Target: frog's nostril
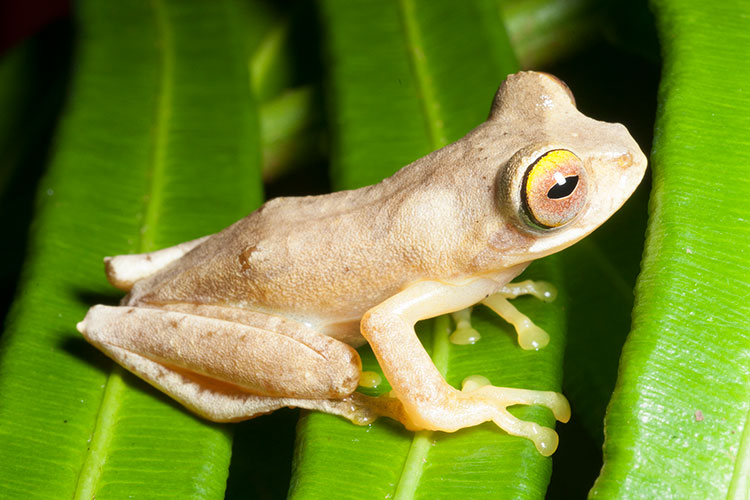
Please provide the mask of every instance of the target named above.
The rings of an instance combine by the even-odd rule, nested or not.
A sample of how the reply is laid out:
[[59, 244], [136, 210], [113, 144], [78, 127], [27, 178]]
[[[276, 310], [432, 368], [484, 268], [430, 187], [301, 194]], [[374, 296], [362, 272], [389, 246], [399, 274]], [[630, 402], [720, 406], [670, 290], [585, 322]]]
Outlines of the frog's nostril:
[[626, 169], [633, 165], [633, 157], [631, 153], [627, 152], [617, 157], [615, 160], [616, 165], [622, 169]]

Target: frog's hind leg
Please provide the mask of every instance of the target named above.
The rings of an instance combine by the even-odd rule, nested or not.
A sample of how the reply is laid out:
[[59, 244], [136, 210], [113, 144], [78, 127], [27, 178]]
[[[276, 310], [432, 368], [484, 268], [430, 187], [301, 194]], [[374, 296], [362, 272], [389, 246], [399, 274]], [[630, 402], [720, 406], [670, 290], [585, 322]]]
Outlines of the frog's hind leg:
[[403, 410], [398, 400], [381, 401], [356, 393], [341, 399], [311, 399], [287, 397], [283, 398], [257, 395], [207, 377], [172, 366], [164, 365], [143, 356], [118, 347], [110, 345], [102, 348], [109, 356], [121, 365], [161, 391], [167, 394], [195, 413], [209, 420], [217, 422], [237, 422], [272, 412], [283, 407], [296, 407], [320, 411], [344, 417], [359, 425], [365, 425], [372, 422], [379, 416], [390, 416], [398, 419]]
[[207, 236], [149, 253], [122, 255], [111, 257], [104, 257], [106, 276], [112, 285], [124, 291], [130, 291], [134, 283], [160, 270], [189, 252], [211, 236]]
[[286, 406], [310, 408], [344, 416], [358, 423], [367, 423], [379, 415], [397, 415], [402, 407], [394, 401], [373, 402], [360, 395], [351, 396], [358, 384], [361, 366], [358, 354], [347, 345], [318, 333], [299, 323], [271, 315], [215, 306], [195, 306], [184, 304], [172, 307], [191, 311], [157, 309], [145, 307], [123, 307], [93, 306], [78, 328], [89, 341], [126, 368], [204, 417], [216, 421], [233, 421], [242, 420]]

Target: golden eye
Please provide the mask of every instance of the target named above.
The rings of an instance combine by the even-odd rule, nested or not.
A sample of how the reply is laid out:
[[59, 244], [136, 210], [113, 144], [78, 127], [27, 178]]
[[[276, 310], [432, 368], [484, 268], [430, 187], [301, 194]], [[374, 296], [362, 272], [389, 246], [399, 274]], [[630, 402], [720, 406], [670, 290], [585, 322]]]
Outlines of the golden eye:
[[586, 176], [582, 161], [572, 152], [562, 149], [557, 149], [546, 152], [535, 161], [528, 169], [525, 175], [522, 190], [522, 198], [525, 211], [532, 222], [542, 228], [550, 229], [562, 226], [574, 218], [581, 210], [585, 204], [587, 191]]

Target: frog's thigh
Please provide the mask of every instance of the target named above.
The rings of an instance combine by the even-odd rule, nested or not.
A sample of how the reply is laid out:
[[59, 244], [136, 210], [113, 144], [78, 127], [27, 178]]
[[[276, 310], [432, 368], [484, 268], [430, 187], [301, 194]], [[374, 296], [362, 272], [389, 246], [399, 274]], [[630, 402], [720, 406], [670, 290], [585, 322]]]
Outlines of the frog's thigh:
[[110, 283], [124, 291], [129, 291], [135, 282], [148, 276], [165, 267], [172, 262], [180, 258], [210, 237], [207, 236], [149, 253], [122, 255], [104, 258], [105, 270]]
[[106, 353], [120, 364], [161, 391], [169, 395], [200, 416], [216, 422], [234, 422], [244, 420], [285, 407], [298, 407], [342, 416], [358, 424], [368, 424], [381, 415], [397, 418], [401, 409], [400, 405], [377, 398], [371, 398], [355, 393], [342, 399], [314, 399], [262, 396], [249, 393], [229, 384], [224, 384], [208, 377], [185, 371], [175, 367], [168, 367], [143, 356], [112, 345], [101, 347]]
[[289, 404], [282, 398], [254, 395], [227, 384], [223, 384], [212, 379], [172, 367], [168, 367], [143, 356], [110, 344], [100, 344], [99, 348], [124, 367], [161, 391], [167, 394], [197, 414], [212, 421], [221, 422], [239, 421], [270, 412]]
[[[142, 375], [157, 386], [168, 385], [154, 378], [157, 373], [175, 372], [210, 390], [216, 387], [231, 387], [260, 396], [279, 398], [325, 399], [342, 398], [352, 393], [357, 387], [361, 365], [358, 355], [350, 346], [316, 333], [297, 322], [301, 332], [294, 336], [242, 323], [182, 312], [140, 307], [93, 306], [78, 327], [87, 339], [138, 375]], [[155, 370], [154, 363], [160, 365], [162, 371]], [[174, 377], [168, 387], [174, 388]]]

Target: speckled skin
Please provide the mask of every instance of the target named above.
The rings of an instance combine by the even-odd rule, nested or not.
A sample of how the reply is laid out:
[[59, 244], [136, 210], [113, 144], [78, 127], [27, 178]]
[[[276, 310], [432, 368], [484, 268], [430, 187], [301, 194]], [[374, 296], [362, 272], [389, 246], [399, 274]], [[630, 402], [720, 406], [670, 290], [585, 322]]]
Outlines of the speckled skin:
[[[331, 402], [322, 399], [345, 398], [357, 387], [359, 361], [356, 353], [336, 340], [355, 346], [369, 339], [400, 401], [378, 410], [414, 428], [456, 429], [432, 424], [421, 401], [432, 391], [411, 389], [409, 368], [392, 366], [406, 359], [417, 359], [413, 370], [425, 362], [418, 346], [387, 336], [378, 343], [378, 331], [395, 321], [398, 335], [414, 337], [411, 328], [398, 322], [418, 309], [429, 316], [460, 309], [496, 292], [534, 260], [567, 247], [595, 229], [620, 207], [640, 182], [647, 162], [644, 156], [623, 125], [598, 122], [579, 113], [567, 87], [549, 74], [526, 72], [509, 76], [497, 93], [488, 120], [457, 141], [418, 160], [376, 185], [320, 196], [275, 199], [216, 235], [149, 255], [117, 257], [108, 261], [108, 275], [113, 284], [130, 291], [121, 308], [94, 307], [79, 328], [91, 341], [127, 367], [206, 416], [219, 420], [246, 418], [285, 403], [321, 409], [353, 418], [352, 411], [331, 409]], [[300, 331], [333, 366], [313, 391], [290, 391], [314, 402], [305, 404], [286, 399], [285, 386], [293, 384], [287, 375], [252, 372], [234, 380], [232, 367], [222, 369], [221, 376], [215, 378], [204, 334], [216, 325], [227, 328], [225, 337], [240, 336], [252, 338], [271, 330], [277, 337], [292, 338]], [[569, 149], [583, 161], [587, 178], [587, 202], [576, 218], [561, 228], [546, 231], [530, 225], [521, 207], [521, 186], [526, 169], [538, 156], [551, 149]], [[157, 381], [159, 369], [173, 364], [184, 367], [168, 376], [189, 378], [173, 384], [215, 385], [217, 378], [232, 385], [232, 390], [276, 398], [275, 405], [248, 407], [229, 418], [215, 408], [209, 411], [176, 388]], [[266, 366], [297, 367], [291, 377], [320, 370], [280, 343], [275, 351], [272, 334], [263, 344]], [[195, 323], [188, 329], [178, 328], [185, 344], [201, 343], [200, 349], [181, 348], [172, 353], [153, 355], [160, 342], [175, 345], [173, 328], [167, 326], [179, 313]], [[435, 382], [442, 387], [430, 404], [447, 413], [445, 399], [450, 389], [432, 379], [412, 378], [417, 386]], [[159, 331], [157, 343], [140, 352], [144, 324]], [[430, 308], [406, 306], [430, 297], [452, 297], [455, 290], [455, 304], [439, 298]], [[206, 358], [198, 369], [182, 359], [190, 356]], [[356, 407], [380, 405], [353, 395]], [[213, 383], [202, 382], [189, 375], [194, 369]], [[216, 350], [217, 356], [230, 356], [236, 347]], [[479, 423], [458, 417], [458, 428]], [[128, 320], [126, 310], [136, 311], [138, 321]], [[342, 365], [333, 358], [347, 358]], [[218, 400], [211, 405], [227, 405]]]

